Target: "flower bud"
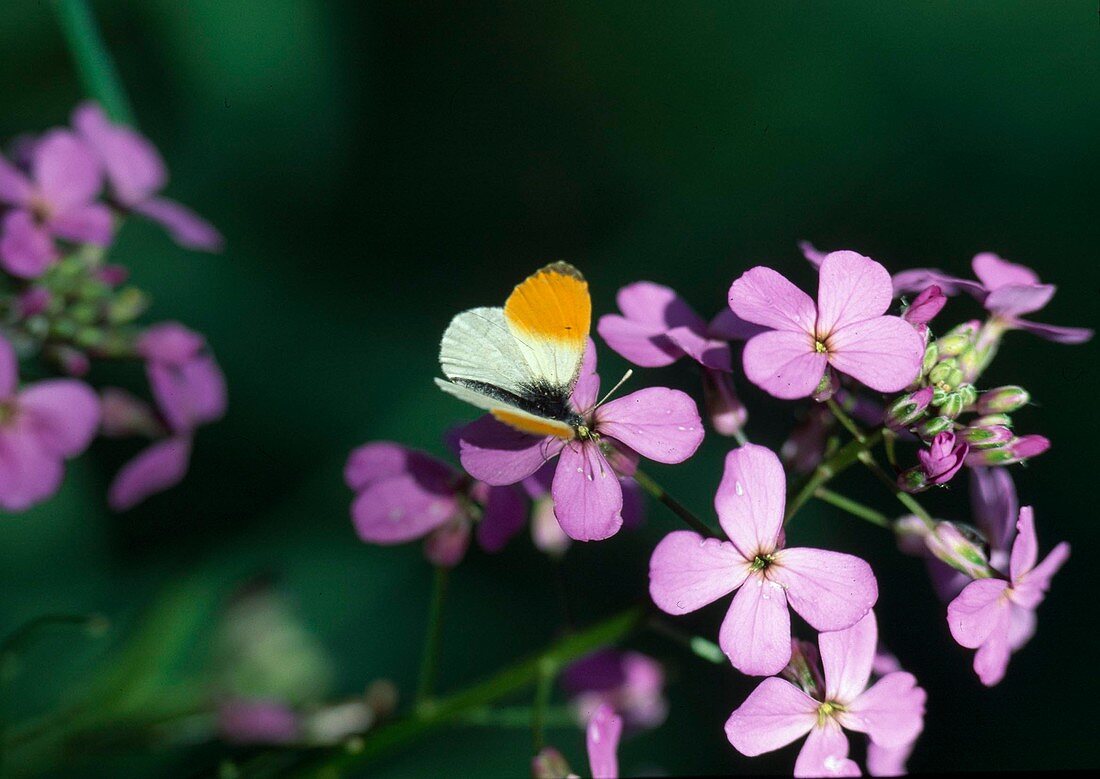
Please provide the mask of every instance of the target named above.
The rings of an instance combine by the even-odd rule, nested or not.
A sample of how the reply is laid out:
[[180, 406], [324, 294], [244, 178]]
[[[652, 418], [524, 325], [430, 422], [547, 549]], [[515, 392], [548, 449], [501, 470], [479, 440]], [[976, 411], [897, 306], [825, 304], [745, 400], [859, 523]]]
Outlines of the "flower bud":
[[957, 418], [962, 412], [965, 406], [965, 401], [962, 395], [958, 391], [947, 393], [939, 409], [940, 415], [951, 419]]
[[935, 436], [927, 450], [918, 450], [918, 457], [921, 467], [929, 485], [937, 485], [944, 484], [952, 478], [962, 466], [969, 448], [966, 443], [957, 441], [954, 432], [946, 431]]
[[115, 287], [124, 283], [129, 278], [130, 272], [125, 266], [117, 265], [104, 265], [97, 268], [93, 274], [94, 278], [110, 287]]
[[34, 286], [29, 288], [17, 297], [15, 308], [19, 317], [25, 319], [43, 313], [48, 309], [53, 298], [51, 293], [46, 287]]
[[962, 398], [964, 403], [964, 409], [969, 408], [975, 404], [979, 395], [977, 390], [973, 384], [963, 382], [958, 386], [956, 390]]
[[971, 340], [964, 335], [950, 335], [941, 337], [937, 341], [941, 357], [957, 357], [966, 351], [971, 345]]
[[914, 326], [927, 325], [942, 309], [947, 301], [940, 287], [936, 285], [931, 285], [922, 291], [904, 311], [901, 317]]
[[899, 474], [897, 481], [899, 488], [908, 493], [919, 493], [929, 488], [928, 480], [924, 473], [922, 467], [915, 466]]
[[964, 527], [948, 522], [939, 522], [925, 540], [928, 550], [938, 559], [974, 579], [981, 578], [988, 578], [991, 574], [988, 561], [975, 533], [966, 531]]
[[937, 344], [933, 341], [926, 346], [922, 363], [921, 376], [927, 376], [938, 361], [939, 357], [939, 352]]
[[937, 385], [946, 385], [948, 388], [953, 387], [949, 380], [957, 370], [957, 361], [953, 358], [949, 358], [940, 361], [933, 367], [928, 376], [930, 383]]
[[926, 410], [932, 401], [934, 391], [932, 387], [925, 387], [919, 390], [901, 396], [888, 407], [885, 416], [885, 424], [891, 429], [897, 431], [908, 429], [925, 414]]
[[831, 369], [827, 368], [826, 369], [819, 384], [812, 395], [814, 401], [821, 403], [831, 399], [840, 386], [839, 378]]
[[114, 324], [128, 324], [145, 312], [149, 305], [149, 298], [140, 290], [134, 287], [127, 287], [114, 296], [108, 305], [106, 314], [108, 321]]
[[471, 531], [471, 524], [468, 518], [464, 516], [459, 516], [428, 534], [424, 540], [424, 555], [433, 565], [450, 568], [456, 566], [463, 558], [469, 546]]
[[547, 495], [536, 500], [532, 509], [531, 522], [531, 531], [533, 543], [536, 548], [555, 558], [560, 558], [570, 546], [571, 540], [562, 529], [554, 512], [553, 500]]
[[921, 556], [926, 548], [926, 538], [931, 532], [926, 523], [915, 515], [906, 515], [896, 520], [893, 524], [893, 528], [896, 535], [899, 550], [906, 554], [914, 556]]
[[953, 420], [945, 416], [937, 416], [929, 419], [917, 426], [917, 432], [920, 437], [926, 439], [930, 439], [941, 433], [952, 429], [954, 425]]
[[980, 449], [995, 448], [1003, 446], [1013, 440], [1015, 436], [1009, 428], [997, 425], [976, 427], [971, 426], [963, 429], [959, 435], [972, 447]]
[[1004, 447], [971, 451], [966, 460], [966, 464], [972, 466], [1002, 466], [1017, 463], [1031, 458], [1043, 453], [1049, 449], [1051, 444], [1048, 438], [1040, 435], [1027, 435], [1015, 439]]
[[812, 643], [794, 638], [791, 643], [792, 647], [791, 658], [787, 666], [780, 672], [780, 676], [801, 689], [808, 695], [815, 697], [824, 692], [825, 688], [820, 667], [820, 658], [817, 647]]
[[166, 435], [166, 431], [149, 404], [122, 389], [108, 386], [102, 390], [100, 399], [101, 417], [101, 435], [110, 438], [120, 438], [134, 436], [143, 436], [153, 439]]
[[91, 362], [87, 354], [73, 347], [63, 345], [47, 349], [48, 356], [55, 361], [59, 367], [66, 375], [78, 378], [84, 377], [90, 371]]
[[712, 426], [721, 435], [734, 436], [741, 430], [747, 420], [747, 409], [736, 394], [730, 374], [705, 368], [702, 373], [704, 401]]
[[1030, 400], [1030, 394], [1020, 386], [1010, 385], [986, 391], [978, 398], [977, 412], [982, 414], [999, 413], [1011, 413], [1026, 405]]
[[545, 747], [532, 758], [532, 779], [565, 779], [572, 774], [569, 764], [560, 752], [552, 747]]
[[977, 418], [970, 422], [970, 427], [983, 427], [1002, 426], [1011, 428], [1012, 424], [1011, 417], [1006, 414], [989, 414]]

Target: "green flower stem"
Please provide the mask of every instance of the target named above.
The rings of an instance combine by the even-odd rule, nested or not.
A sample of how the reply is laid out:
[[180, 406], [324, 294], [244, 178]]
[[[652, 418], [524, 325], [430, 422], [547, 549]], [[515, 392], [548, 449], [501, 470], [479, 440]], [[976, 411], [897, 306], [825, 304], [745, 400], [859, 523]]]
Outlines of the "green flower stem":
[[530, 722], [532, 735], [533, 753], [537, 754], [545, 745], [545, 739], [544, 735], [546, 724], [547, 713], [553, 689], [553, 684], [558, 672], [558, 667], [551, 659], [546, 659], [540, 666], [536, 684], [534, 702], [531, 713]]
[[[531, 727], [535, 712], [533, 707], [521, 706], [510, 706], [500, 707], [487, 706], [470, 710], [456, 719], [455, 724], [467, 726], [508, 729], [527, 729]], [[577, 729], [577, 721], [572, 711], [566, 706], [547, 706], [542, 715], [542, 724], [545, 729], [556, 729], [560, 728]]]
[[846, 511], [851, 514], [881, 527], [888, 529], [892, 529], [892, 522], [886, 515], [847, 497], [823, 487], [815, 489], [814, 497]]
[[53, 0], [52, 4], [69, 49], [74, 59], [80, 78], [87, 93], [98, 102], [113, 121], [135, 126], [132, 109], [114, 63], [102, 39], [87, 0]]
[[853, 440], [836, 451], [822, 462], [788, 502], [784, 523], [788, 522], [801, 507], [814, 495], [817, 490], [857, 461], [862, 453], [871, 449], [881, 441], [882, 433], [880, 429], [860, 439]]
[[728, 661], [724, 653], [718, 645], [708, 639], [686, 633], [657, 615], [653, 615], [646, 623], [646, 627], [680, 645], [686, 648], [698, 657], [709, 662], [720, 665], [725, 665]]
[[682, 519], [687, 525], [700, 534], [706, 537], [724, 538], [724, 534], [710, 528], [692, 512], [670, 495], [650, 477], [640, 470], [636, 470], [632, 477], [640, 487]]
[[[564, 637], [540, 653], [505, 669], [485, 680], [456, 693], [427, 702], [415, 708], [410, 715], [392, 722], [340, 746], [321, 749], [309, 754], [296, 768], [294, 776], [336, 776], [353, 768], [359, 769], [371, 762], [409, 745], [424, 736], [446, 725], [460, 721], [466, 715], [537, 683], [546, 664], [559, 668], [595, 650], [621, 641], [641, 624], [644, 612], [640, 606], [622, 612], [587, 629]], [[249, 762], [241, 766], [241, 776], [251, 776]]]
[[427, 634], [423, 653], [416, 698], [418, 706], [430, 697], [434, 684], [441, 644], [443, 608], [449, 571], [446, 567], [437, 566], [434, 573], [432, 593], [429, 609]]
[[741, 428], [733, 432], [733, 436], [740, 446], [744, 446], [749, 443], [749, 440]]

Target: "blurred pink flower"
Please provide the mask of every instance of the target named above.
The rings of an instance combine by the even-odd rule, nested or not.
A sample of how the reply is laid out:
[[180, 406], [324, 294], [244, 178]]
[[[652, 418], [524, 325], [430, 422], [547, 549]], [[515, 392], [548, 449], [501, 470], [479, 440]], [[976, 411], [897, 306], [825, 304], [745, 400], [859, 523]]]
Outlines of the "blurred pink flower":
[[582, 723], [586, 723], [601, 705], [606, 704], [623, 717], [626, 728], [639, 729], [652, 729], [662, 724], [667, 716], [668, 702], [663, 695], [665, 678], [661, 664], [653, 658], [639, 652], [605, 649], [593, 653], [574, 662], [564, 670], [561, 679], [562, 686], [571, 699], [572, 705]]

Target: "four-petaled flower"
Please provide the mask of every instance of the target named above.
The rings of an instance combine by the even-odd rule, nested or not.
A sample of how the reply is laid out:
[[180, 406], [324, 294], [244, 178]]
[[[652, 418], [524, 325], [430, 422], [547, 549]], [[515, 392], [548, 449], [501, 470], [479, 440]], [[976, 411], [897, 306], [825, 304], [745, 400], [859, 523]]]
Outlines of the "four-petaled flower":
[[1060, 543], [1038, 564], [1038, 545], [1032, 507], [1020, 508], [1016, 537], [1010, 554], [1008, 578], [985, 578], [970, 582], [948, 606], [948, 623], [953, 637], [962, 646], [975, 649], [974, 669], [984, 685], [993, 686], [1004, 677], [1011, 653], [1021, 647], [1034, 632], [1034, 612], [1045, 597], [1052, 578], [1069, 557], [1070, 548], [1067, 542]]
[[821, 633], [818, 640], [824, 679], [824, 689], [813, 689], [814, 695], [779, 677], [766, 678], [732, 714], [726, 724], [726, 734], [732, 745], [745, 756], [753, 756], [776, 750], [808, 734], [794, 767], [794, 777], [860, 776], [860, 769], [848, 756], [848, 740], [843, 730], [866, 733], [874, 746], [887, 749], [901, 749], [912, 743], [923, 728], [925, 693], [910, 673], [889, 672], [868, 688], [876, 652], [877, 625], [872, 611], [855, 624], [846, 630]]
[[894, 297], [889, 274], [879, 263], [849, 250], [829, 253], [821, 263], [817, 304], [782, 275], [764, 266], [752, 268], [732, 283], [729, 294], [730, 309], [740, 318], [772, 329], [749, 339], [743, 353], [744, 370], [749, 379], [774, 396], [788, 400], [813, 395], [829, 366], [854, 378], [876, 391], [893, 392], [907, 387], [919, 373], [924, 351], [922, 339], [912, 325], [897, 316], [883, 316]]
[[584, 433], [568, 440], [552, 436], [540, 437], [515, 430], [487, 415], [465, 427], [460, 435], [461, 463], [473, 477], [496, 487], [516, 483], [536, 472], [548, 459], [559, 456], [551, 490], [555, 514], [564, 532], [576, 541], [602, 540], [616, 533], [622, 525], [623, 492], [618, 475], [631, 475], [637, 455], [662, 463], [680, 463], [693, 455], [703, 439], [703, 429], [695, 402], [681, 391], [660, 387], [647, 388], [599, 405], [597, 401], [599, 389], [595, 350], [590, 341], [572, 397], [572, 406], [585, 421]]
[[691, 531], [674, 531], [656, 546], [650, 561], [650, 592], [655, 604], [667, 613], [678, 615], [694, 611], [738, 589], [720, 630], [719, 644], [735, 667], [750, 675], [771, 675], [779, 672], [791, 658], [791, 629], [788, 605], [817, 630], [840, 630], [851, 626], [868, 613], [878, 597], [877, 583], [868, 563], [852, 555], [812, 548], [784, 548], [783, 527], [786, 484], [780, 460], [767, 448], [750, 444], [728, 453], [723, 478], [714, 499], [719, 522], [731, 541], [704, 538]]

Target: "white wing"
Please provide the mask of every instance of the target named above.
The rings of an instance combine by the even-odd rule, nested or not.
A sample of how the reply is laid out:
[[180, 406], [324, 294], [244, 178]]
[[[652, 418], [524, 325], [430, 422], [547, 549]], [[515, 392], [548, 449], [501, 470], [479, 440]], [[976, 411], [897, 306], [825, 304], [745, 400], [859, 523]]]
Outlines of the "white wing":
[[[455, 316], [443, 335], [439, 358], [443, 373], [449, 379], [474, 381], [492, 385], [519, 395], [521, 388], [532, 381], [532, 374], [523, 347], [506, 323], [503, 308], [482, 307], [469, 310]], [[481, 408], [492, 408], [483, 401], [477, 402], [455, 391], [454, 385], [440, 384], [444, 389]], [[480, 398], [484, 397], [477, 393], [470, 393]]]
[[446, 392], [476, 407], [490, 411], [497, 419], [521, 431], [536, 435], [551, 435], [566, 439], [574, 437], [574, 430], [568, 423], [539, 416], [524, 410], [506, 401], [494, 398], [469, 388], [436, 378], [435, 383]]

